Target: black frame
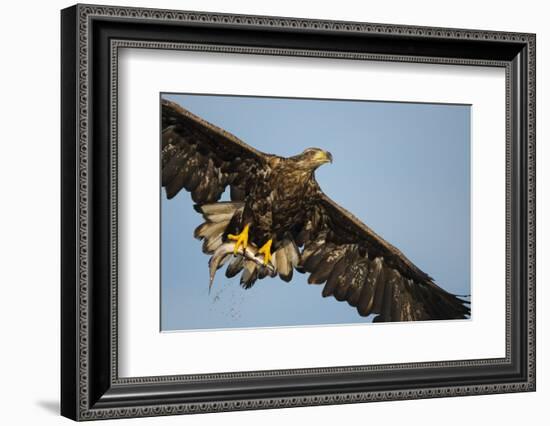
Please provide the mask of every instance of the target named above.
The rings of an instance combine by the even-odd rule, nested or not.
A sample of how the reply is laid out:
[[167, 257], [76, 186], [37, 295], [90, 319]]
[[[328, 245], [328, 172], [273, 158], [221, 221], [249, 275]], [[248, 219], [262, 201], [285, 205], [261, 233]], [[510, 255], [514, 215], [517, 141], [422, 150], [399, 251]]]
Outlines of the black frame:
[[[76, 5], [61, 12], [62, 46], [62, 142], [61, 146], [62, 178], [61, 389], [61, 414], [75, 420], [252, 409], [526, 391], [535, 391], [535, 35], [530, 34], [297, 19], [83, 5]], [[370, 366], [331, 367], [317, 369], [232, 373], [210, 375], [119, 378], [117, 372], [116, 201], [117, 188], [116, 159], [116, 62], [117, 47], [139, 46], [172, 49], [194, 46], [198, 50], [219, 49], [239, 53], [333, 57], [394, 61], [496, 66], [507, 68], [507, 349], [505, 358], [496, 359]]]

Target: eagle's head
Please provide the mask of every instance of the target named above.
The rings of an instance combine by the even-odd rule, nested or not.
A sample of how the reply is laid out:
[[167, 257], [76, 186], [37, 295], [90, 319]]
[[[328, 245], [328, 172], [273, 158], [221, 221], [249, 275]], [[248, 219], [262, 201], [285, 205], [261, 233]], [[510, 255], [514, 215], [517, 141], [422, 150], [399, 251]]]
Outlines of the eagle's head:
[[292, 157], [295, 161], [297, 166], [302, 169], [310, 170], [314, 170], [323, 164], [328, 163], [332, 163], [333, 158], [331, 153], [327, 151], [317, 148], [308, 148], [300, 154], [296, 156]]

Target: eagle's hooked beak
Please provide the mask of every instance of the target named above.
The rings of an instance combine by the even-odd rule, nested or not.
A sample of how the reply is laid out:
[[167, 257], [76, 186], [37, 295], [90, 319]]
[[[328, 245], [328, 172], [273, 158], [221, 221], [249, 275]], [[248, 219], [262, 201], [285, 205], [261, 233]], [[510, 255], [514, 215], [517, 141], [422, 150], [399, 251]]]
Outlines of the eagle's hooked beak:
[[327, 151], [323, 151], [319, 150], [314, 156], [314, 160], [317, 161], [321, 163], [332, 163], [333, 159], [332, 155], [331, 153]]

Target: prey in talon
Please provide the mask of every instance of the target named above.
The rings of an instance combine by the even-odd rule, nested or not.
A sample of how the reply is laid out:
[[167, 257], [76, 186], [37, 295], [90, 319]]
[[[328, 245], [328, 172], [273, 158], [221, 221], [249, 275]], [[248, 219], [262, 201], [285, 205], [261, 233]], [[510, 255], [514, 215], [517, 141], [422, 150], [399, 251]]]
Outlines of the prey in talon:
[[209, 271], [210, 275], [209, 290], [210, 292], [217, 270], [219, 269], [231, 258], [236, 258], [236, 263], [245, 262], [249, 262], [253, 269], [258, 268], [263, 271], [267, 271], [270, 276], [274, 276], [276, 271], [273, 265], [264, 263], [264, 261], [258, 257], [256, 252], [250, 247], [237, 246], [237, 243], [224, 243], [218, 247], [212, 255], [209, 261]]

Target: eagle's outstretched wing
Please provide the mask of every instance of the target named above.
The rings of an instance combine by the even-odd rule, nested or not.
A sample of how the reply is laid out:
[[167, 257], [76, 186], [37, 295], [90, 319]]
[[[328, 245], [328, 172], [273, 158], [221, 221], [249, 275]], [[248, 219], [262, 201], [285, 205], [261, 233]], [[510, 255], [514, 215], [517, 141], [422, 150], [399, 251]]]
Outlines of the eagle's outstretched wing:
[[232, 200], [238, 201], [243, 199], [247, 186], [247, 180], [255, 176], [256, 171], [263, 168], [268, 156], [251, 147], [230, 133], [213, 125], [174, 103], [167, 100], [162, 100], [162, 184], [165, 188], [167, 197], [172, 199], [183, 187], [191, 193], [193, 201], [198, 204], [212, 203], [217, 201], [230, 184]]
[[435, 284], [432, 278], [418, 268], [397, 249], [380, 237], [357, 218], [320, 191], [318, 201], [311, 210], [309, 219], [296, 238], [296, 243], [303, 246], [299, 270], [310, 273], [308, 281], [313, 284], [325, 284], [322, 293], [324, 297], [332, 295], [339, 301], [346, 301], [352, 306], [356, 307], [360, 315], [378, 314], [373, 321], [403, 321], [449, 319], [465, 319], [470, 315], [469, 302], [447, 292]]

